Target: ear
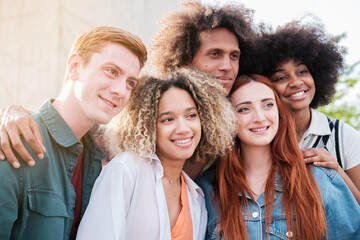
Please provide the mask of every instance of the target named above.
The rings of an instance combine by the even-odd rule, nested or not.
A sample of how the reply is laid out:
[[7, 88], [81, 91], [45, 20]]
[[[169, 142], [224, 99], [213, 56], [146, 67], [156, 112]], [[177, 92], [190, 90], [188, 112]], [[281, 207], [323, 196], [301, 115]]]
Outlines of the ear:
[[77, 54], [72, 54], [69, 58], [67, 64], [67, 69], [69, 77], [69, 80], [75, 81], [78, 80], [79, 71], [80, 65], [80, 56]]

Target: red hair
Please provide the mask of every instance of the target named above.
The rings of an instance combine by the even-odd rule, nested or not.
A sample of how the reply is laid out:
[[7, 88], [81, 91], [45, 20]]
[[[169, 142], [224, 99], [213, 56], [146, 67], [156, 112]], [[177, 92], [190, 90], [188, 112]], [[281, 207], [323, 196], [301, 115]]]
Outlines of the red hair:
[[[299, 149], [292, 117], [286, 106], [280, 100], [269, 79], [263, 76], [254, 74], [250, 75], [240, 76], [236, 81], [230, 94], [234, 93], [237, 89], [252, 81], [256, 81], [264, 84], [273, 90], [279, 112], [279, 129], [272, 143], [271, 151], [272, 153], [272, 167], [267, 178], [265, 188], [265, 226], [267, 231], [270, 227], [274, 196], [275, 192], [275, 176], [276, 170], [282, 179], [283, 186], [282, 209], [286, 214], [287, 230], [296, 233], [298, 239], [323, 239], [327, 232], [327, 228], [325, 214], [321, 196], [319, 189], [309, 167], [308, 169], [304, 162], [301, 150]], [[216, 181], [214, 188], [214, 198], [219, 204], [219, 217], [220, 223], [219, 230], [225, 239], [248, 239], [247, 230], [243, 219], [242, 208], [248, 209], [248, 202], [245, 193], [252, 193], [246, 179], [243, 161], [240, 156], [240, 140], [237, 138], [233, 149], [229, 151], [217, 164]]]

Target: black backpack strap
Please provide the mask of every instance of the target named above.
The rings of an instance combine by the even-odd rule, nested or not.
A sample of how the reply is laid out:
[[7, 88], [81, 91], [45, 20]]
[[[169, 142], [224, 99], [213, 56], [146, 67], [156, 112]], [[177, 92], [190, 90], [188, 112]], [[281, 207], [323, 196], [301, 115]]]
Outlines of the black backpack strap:
[[[335, 121], [335, 125], [334, 122], [328, 117], [327, 117], [330, 130], [332, 133], [334, 130], [335, 138], [335, 142], [336, 158], [338, 163], [341, 168], [343, 168], [341, 159], [340, 150], [339, 133], [339, 121], [337, 118]], [[326, 146], [327, 143], [329, 138], [329, 135], [325, 136], [322, 137], [322, 138], [325, 148], [326, 149], [327, 149]]]
[[340, 147], [339, 138], [339, 121], [340, 120], [336, 119], [335, 124], [335, 139], [336, 155], [338, 163], [339, 164], [341, 168], [343, 168], [341, 159], [339, 145]]

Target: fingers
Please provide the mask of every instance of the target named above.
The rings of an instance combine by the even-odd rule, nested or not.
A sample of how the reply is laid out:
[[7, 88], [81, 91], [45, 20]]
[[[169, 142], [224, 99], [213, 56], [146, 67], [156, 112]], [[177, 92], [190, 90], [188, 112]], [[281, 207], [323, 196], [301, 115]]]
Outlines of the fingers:
[[303, 153], [304, 159], [306, 163], [312, 163], [316, 166], [322, 167], [331, 168], [339, 172], [340, 168], [340, 167], [335, 158], [324, 148], [312, 148], [304, 150], [303, 149]]
[[339, 170], [339, 166], [337, 162], [315, 162], [313, 163], [315, 166], [329, 168], [333, 169], [337, 171]]
[[0, 160], [5, 160], [5, 156], [1, 149], [0, 150]]
[[[40, 132], [38, 128], [34, 127], [37, 126], [37, 125], [34, 120], [30, 118], [25, 124], [22, 124], [18, 126], [20, 132], [29, 146], [38, 157], [40, 159], [44, 158], [44, 148], [42, 144], [42, 138], [39, 139]], [[27, 150], [20, 145], [18, 150], [17, 148], [16, 150], [18, 153], [26, 162], [31, 161], [30, 159], [31, 157]], [[37, 133], [33, 131], [38, 131], [38, 133]], [[13, 143], [13, 139], [11, 138], [11, 139]]]
[[[11, 148], [8, 135], [7, 134], [5, 130], [4, 132], [3, 128], [0, 133], [1, 139], [1, 143], [2, 153], [6, 155], [7, 160], [11, 163], [14, 168], [19, 168], [20, 166], [20, 164]], [[5, 160], [5, 157], [4, 158]]]
[[[46, 150], [43, 144], [43, 139], [41, 135], [39, 126], [32, 118], [31, 121], [32, 119], [31, 129], [34, 135], [35, 136], [38, 143], [41, 148], [43, 155], [46, 151]], [[41, 159], [43, 158], [38, 157]]]

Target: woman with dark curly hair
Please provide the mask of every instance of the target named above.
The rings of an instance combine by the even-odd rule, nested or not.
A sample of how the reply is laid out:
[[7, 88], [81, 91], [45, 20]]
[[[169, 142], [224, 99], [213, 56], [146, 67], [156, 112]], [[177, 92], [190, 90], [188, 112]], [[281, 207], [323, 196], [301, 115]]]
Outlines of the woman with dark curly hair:
[[204, 73], [182, 69], [163, 79], [151, 77], [144, 77], [139, 81], [140, 85], [134, 90], [127, 105], [121, 113], [112, 120], [105, 132], [105, 136], [113, 153], [118, 154], [103, 169], [93, 188], [89, 204], [80, 225], [78, 233], [78, 239], [200, 239], [204, 239], [207, 219], [207, 214], [202, 190], [182, 170], [185, 160], [191, 158], [194, 162], [202, 161], [208, 156], [218, 157], [225, 154], [226, 149], [231, 148], [236, 130], [236, 119], [232, 108], [221, 85]]
[[[257, 62], [265, 75], [269, 76], [281, 98], [290, 107], [296, 126], [297, 137], [306, 162], [319, 166], [333, 168], [340, 174], [351, 190], [360, 205], [360, 150], [359, 146], [360, 140], [360, 133], [342, 121], [331, 118], [315, 110], [318, 106], [324, 106], [330, 102], [335, 92], [335, 85], [343, 68], [343, 53], [337, 42], [324, 32], [322, 25], [301, 24], [297, 20], [277, 29], [275, 32], [264, 32], [256, 44]], [[256, 64], [252, 62], [247, 64]]]

